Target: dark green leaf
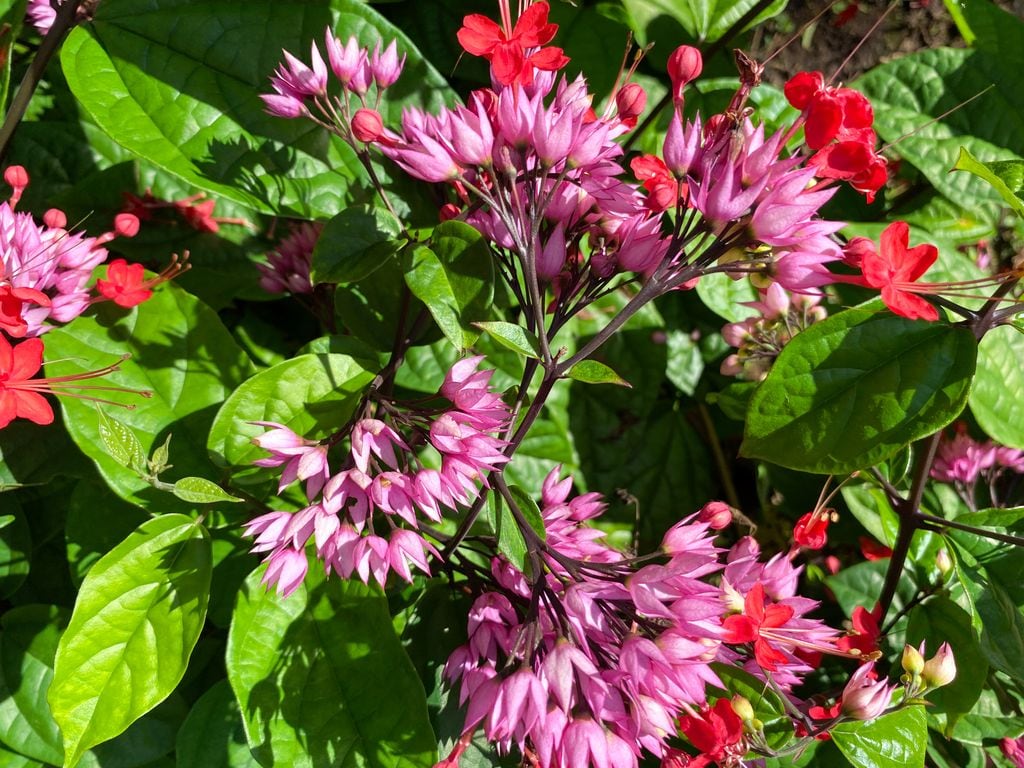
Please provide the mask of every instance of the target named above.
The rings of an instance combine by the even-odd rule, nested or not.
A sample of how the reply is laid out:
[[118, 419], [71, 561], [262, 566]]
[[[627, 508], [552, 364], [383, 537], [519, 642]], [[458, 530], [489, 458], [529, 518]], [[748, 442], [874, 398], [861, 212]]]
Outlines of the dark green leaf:
[[168, 696], [181, 679], [205, 619], [211, 572], [210, 543], [206, 530], [184, 515], [169, 514], [150, 520], [94, 565], [83, 583], [71, 621], [59, 644], [48, 699], [64, 738], [65, 766], [74, 766], [88, 748], [114, 737]]
[[818, 323], [799, 334], [785, 347], [751, 402], [742, 453], [791, 468], [815, 473], [845, 473], [883, 461], [911, 442], [949, 424], [966, 405], [975, 365], [976, 343], [968, 328], [906, 319], [874, 310], [872, 306], [847, 310]]
[[196, 702], [178, 734], [176, 746], [176, 759], [178, 765], [190, 768], [256, 768], [259, 764], [252, 754], [247, 743], [241, 714], [228, 682], [223, 680], [214, 685]]
[[407, 59], [402, 79], [389, 90], [383, 107], [385, 120], [396, 123], [403, 105], [437, 107], [449, 94], [442, 77], [424, 61], [405, 35], [369, 7], [354, 0], [310, 3], [287, 3], [259, 0], [242, 5], [226, 0], [198, 3], [187, 0], [111, 0], [104, 2], [91, 23], [74, 29], [62, 48], [61, 61], [72, 92], [98, 125], [119, 143], [191, 185], [268, 213], [290, 212], [304, 218], [334, 215], [348, 201], [370, 196], [351, 148], [304, 120], [287, 120], [266, 115], [258, 94], [270, 91], [269, 80], [285, 49], [306, 59], [311, 39], [320, 40], [327, 25], [357, 37], [365, 45], [396, 38]]
[[738, 322], [758, 314], [756, 309], [744, 305], [758, 300], [758, 292], [746, 277], [736, 280], [723, 273], [714, 273], [701, 277], [696, 289], [698, 295], [708, 308], [724, 319], [730, 322]]
[[478, 336], [475, 330], [467, 329], [462, 320], [460, 308], [444, 265], [435, 253], [427, 246], [419, 246], [413, 250], [411, 268], [404, 273], [405, 281], [413, 295], [422, 301], [449, 342], [459, 351], [470, 347]]
[[526, 540], [508, 505], [500, 495], [492, 492], [487, 499], [485, 512], [480, 522], [490, 528], [495, 538], [498, 551], [510, 564], [522, 573], [531, 573], [527, 558], [529, 550]]
[[572, 366], [566, 374], [567, 378], [585, 383], [598, 384], [613, 384], [630, 388], [630, 384], [607, 365], [595, 360], [584, 360]]
[[927, 700], [935, 706], [934, 712], [944, 712], [949, 715], [970, 712], [985, 686], [988, 674], [988, 664], [982, 653], [968, 614], [947, 597], [939, 596], [928, 600], [911, 611], [909, 624], [907, 628], [906, 642], [917, 647], [922, 640], [928, 641], [927, 658], [936, 652], [941, 641], [948, 642], [952, 648], [957, 668], [957, 675], [953, 682], [927, 695]]
[[353, 581], [322, 581], [320, 568], [313, 568], [304, 585], [286, 599], [266, 590], [259, 582], [265, 569], [257, 570], [247, 581], [236, 608], [228, 640], [227, 661], [229, 679], [239, 701], [250, 746], [262, 765], [295, 768], [428, 768], [436, 761], [435, 742], [429, 725], [423, 688], [393, 629], [382, 591]]
[[981, 647], [984, 654], [992, 666], [1017, 680], [1024, 680], [1024, 617], [1002, 586], [989, 580], [983, 588], [974, 594], [975, 603], [982, 627]]
[[1017, 448], [1024, 448], [1024, 425], [1018, 417], [1020, 403], [1024, 401], [1024, 368], [1019, 364], [1024, 358], [1024, 335], [1010, 327], [998, 327], [986, 334], [979, 344], [977, 371], [970, 399], [971, 410], [981, 427], [997, 442]]
[[832, 740], [854, 768], [923, 768], [924, 764], [927, 738], [926, 717], [922, 706], [914, 705], [868, 722], [852, 722], [842, 723], [831, 729]]
[[[183, 474], [200, 476], [216, 474], [204, 447], [213, 409], [249, 375], [252, 366], [213, 311], [172, 284], [159, 286], [150, 300], [127, 312], [110, 302], [99, 305], [95, 314], [85, 315], [47, 334], [46, 349], [48, 376], [82, 373], [109, 364], [127, 353], [133, 357], [121, 363], [119, 370], [104, 377], [104, 384], [151, 392], [147, 399], [131, 392], [104, 392], [105, 397], [135, 409], [119, 411], [117, 419], [148, 449], [162, 443], [168, 432], [175, 433], [175, 469]], [[119, 496], [142, 506], [159, 505], [160, 511], [185, 507], [164, 493], [159, 492], [108, 454], [99, 435], [99, 419], [90, 402], [64, 397], [62, 404], [68, 429], [78, 446], [95, 462], [103, 478]]]
[[24, 581], [30, 570], [30, 560], [32, 553], [32, 540], [29, 526], [18, 502], [11, 494], [5, 494], [0, 502], [9, 519], [0, 530], [0, 598], [7, 598], [17, 590]]
[[369, 275], [397, 252], [401, 244], [396, 239], [401, 231], [401, 225], [394, 215], [380, 207], [358, 206], [345, 209], [326, 224], [317, 242], [313, 255], [311, 278], [314, 283], [345, 283], [357, 281]]
[[53, 662], [62, 630], [66, 626], [68, 618], [66, 611], [55, 606], [31, 605], [7, 611], [0, 620], [2, 631], [0, 635], [0, 741], [28, 756], [46, 763], [61, 764], [63, 753], [60, 731], [49, 710], [45, 695], [53, 676]]
[[[661, 40], [660, 31], [665, 28], [666, 19], [672, 19], [684, 29], [691, 39], [707, 42], [714, 42], [725, 34], [749, 11], [757, 4], [755, 0], [694, 0], [682, 3], [671, 0], [624, 0], [624, 5], [641, 44], [646, 44], [649, 36], [655, 35]], [[781, 12], [786, 7], [786, 0], [775, 0], [744, 25], [746, 29]], [[670, 53], [672, 43], [666, 39]]]
[[500, 344], [512, 350], [531, 358], [540, 359], [540, 349], [539, 342], [534, 334], [522, 327], [515, 324], [501, 321], [492, 321], [490, 322], [476, 322], [475, 325], [488, 333]]
[[210, 431], [208, 448], [218, 462], [234, 467], [246, 469], [258, 458], [268, 454], [252, 443], [252, 439], [264, 433], [266, 428], [250, 423], [260, 421], [282, 423], [300, 435], [313, 438], [326, 436], [342, 426], [353, 411], [364, 389], [374, 377], [350, 356], [330, 354], [326, 355], [310, 354], [294, 358], [257, 374], [234, 391], [217, 414]]

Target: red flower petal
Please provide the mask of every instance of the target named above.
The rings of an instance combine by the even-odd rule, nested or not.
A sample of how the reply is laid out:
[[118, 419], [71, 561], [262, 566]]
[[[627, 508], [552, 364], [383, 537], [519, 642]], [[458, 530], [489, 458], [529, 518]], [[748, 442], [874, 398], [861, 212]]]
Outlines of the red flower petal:
[[526, 9], [516, 22], [513, 30], [512, 39], [516, 41], [524, 48], [539, 47], [551, 41], [557, 32], [558, 25], [548, 23], [549, 7], [546, 2], [538, 2]]
[[787, 99], [794, 108], [802, 111], [806, 109], [814, 95], [823, 88], [824, 80], [821, 72], [800, 72], [788, 81], [784, 87], [784, 92]]
[[16, 415], [21, 418], [25, 418], [39, 425], [49, 425], [55, 420], [52, 408], [45, 398], [37, 392], [20, 390], [12, 392], [15, 401]]
[[808, 147], [815, 150], [820, 149], [833, 140], [837, 135], [843, 123], [843, 110], [840, 102], [831, 93], [823, 91], [814, 96], [807, 111], [807, 116], [805, 126], [805, 140]]
[[500, 25], [487, 17], [480, 14], [471, 14], [464, 17], [463, 26], [457, 33], [457, 38], [465, 51], [473, 55], [480, 56], [489, 56], [493, 51], [496, 45], [506, 40]]

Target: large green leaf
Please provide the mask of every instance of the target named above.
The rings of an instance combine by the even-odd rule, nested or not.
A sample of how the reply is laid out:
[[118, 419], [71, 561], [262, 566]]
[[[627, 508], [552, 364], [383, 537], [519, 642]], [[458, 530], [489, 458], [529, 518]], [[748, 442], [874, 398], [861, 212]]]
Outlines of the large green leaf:
[[979, 34], [975, 50], [946, 48], [923, 50], [876, 67], [853, 83], [869, 97], [875, 109], [875, 127], [884, 142], [897, 142], [894, 149], [915, 167], [945, 196], [953, 201], [998, 200], [997, 194], [984, 182], [965, 173], [948, 174], [956, 163], [962, 145], [982, 161], [1024, 159], [1024, 122], [1017, 117], [1024, 113], [1024, 94], [1018, 86], [1018, 73], [1024, 65], [1024, 22], [986, 2], [971, 3], [973, 26], [986, 27], [986, 34]]
[[862, 721], [842, 723], [831, 730], [832, 739], [850, 763], [856, 768], [923, 768], [925, 756], [927, 737], [926, 717], [922, 706], [910, 706], [869, 722]]
[[405, 281], [412, 293], [424, 303], [448, 340], [458, 349], [467, 348], [475, 342], [480, 333], [472, 323], [487, 320], [491, 315], [491, 305], [493, 298], [493, 271], [489, 249], [481, 234], [471, 226], [457, 221], [449, 221], [436, 226], [428, 247], [419, 247], [413, 251], [411, 267], [405, 272]]
[[53, 676], [53, 662], [61, 632], [67, 621], [66, 611], [55, 606], [31, 605], [7, 611], [0, 620], [2, 631], [0, 635], [0, 742], [44, 763], [60, 764], [63, 754], [60, 731], [49, 710], [46, 693]]
[[258, 421], [278, 422], [307, 437], [324, 437], [342, 427], [353, 411], [366, 387], [374, 376], [351, 357], [338, 354], [306, 354], [286, 361], [257, 374], [236, 389], [218, 412], [210, 431], [208, 447], [217, 462], [234, 467], [248, 468], [255, 459], [266, 457], [267, 452], [253, 444], [252, 439], [264, 433], [266, 428], [250, 423]]
[[357, 281], [369, 275], [397, 252], [400, 244], [395, 239], [401, 231], [401, 223], [383, 207], [356, 206], [345, 209], [326, 224], [315, 246], [311, 270], [311, 278], [314, 283], [344, 283]]
[[176, 746], [176, 759], [178, 765], [190, 768], [256, 768], [259, 764], [253, 756], [246, 741], [242, 717], [228, 682], [223, 680], [214, 685], [196, 702], [178, 734]]
[[712, 668], [723, 683], [728, 694], [744, 696], [751, 704], [756, 717], [764, 724], [763, 730], [770, 746], [777, 749], [783, 746], [793, 736], [793, 721], [782, 700], [767, 683], [744, 670], [730, 665], [716, 663]]
[[344, 39], [353, 34], [365, 45], [396, 38], [407, 59], [402, 79], [389, 90], [383, 107], [385, 119], [396, 123], [403, 105], [438, 106], [449, 94], [443, 79], [421, 56], [405, 36], [370, 7], [354, 0], [295, 2], [255, 0], [241, 4], [227, 0], [197, 3], [192, 0], [107, 0], [89, 24], [76, 28], [65, 42], [60, 59], [73, 94], [101, 128], [128, 149], [192, 185], [268, 213], [292, 213], [306, 218], [334, 215], [347, 200], [368, 197], [367, 186], [351, 148], [305, 120], [284, 120], [266, 114], [258, 94], [270, 91], [268, 80], [286, 49], [303, 59], [308, 56], [310, 40], [321, 40], [324, 28], [330, 26]]
[[228, 676], [240, 704], [251, 749], [262, 765], [296, 768], [428, 768], [436, 761], [435, 741], [428, 721], [424, 690], [394, 631], [382, 591], [353, 581], [323, 581], [321, 568], [314, 567], [303, 585], [287, 599], [265, 589], [259, 582], [265, 569], [259, 569], [248, 579], [235, 610], [228, 641], [227, 656]]
[[[641, 44], [646, 44], [651, 37], [661, 40], [660, 30], [668, 31], [665, 22], [670, 19], [681, 26], [691, 38], [705, 42], [712, 42], [720, 38], [749, 11], [757, 4], [757, 0], [692, 0], [686, 3], [675, 0], [623, 0], [631, 25]], [[781, 12], [786, 6], [786, 0], [775, 0], [746, 24], [744, 28], [749, 28]], [[672, 40], [665, 40], [668, 51], [661, 55], [671, 51]]]
[[3, 514], [12, 517], [0, 531], [0, 598], [6, 598], [15, 592], [29, 574], [32, 549], [32, 538], [27, 520], [18, 502], [11, 494], [3, 497], [2, 506]]
[[209, 536], [203, 527], [185, 516], [172, 514], [149, 520], [93, 566], [82, 585], [71, 620], [59, 644], [48, 699], [64, 738], [65, 766], [74, 766], [88, 748], [117, 736], [171, 693], [181, 679], [205, 619], [212, 567]]
[[962, 147], [954, 169], [970, 172], [990, 184], [1010, 207], [1020, 216], [1024, 216], [1024, 161], [1019, 160], [982, 162], [975, 158], [966, 148]]
[[1024, 369], [1020, 363], [1024, 358], [1024, 334], [1011, 327], [998, 327], [986, 334], [979, 344], [977, 371], [969, 402], [972, 412], [980, 425], [991, 438], [1005, 445], [1024, 449], [1024, 424], [1019, 417], [1020, 404], [1024, 401]]
[[[127, 352], [133, 357], [121, 364], [120, 370], [105, 377], [105, 384], [152, 392], [149, 398], [121, 392], [103, 392], [105, 398], [130, 405], [134, 410], [111, 410], [111, 415], [131, 429], [147, 451], [162, 443], [169, 432], [174, 434], [172, 461], [175, 475], [214, 476], [216, 471], [203, 448], [213, 409], [249, 375], [252, 365], [213, 311], [174, 285], [163, 285], [145, 303], [128, 312], [110, 303], [101, 304], [94, 314], [84, 315], [46, 335], [47, 375], [66, 375], [89, 371], [111, 363]], [[167, 495], [154, 489], [107, 454], [99, 435], [100, 419], [94, 407], [86, 401], [65, 397], [62, 401], [68, 431], [83, 452], [93, 459], [107, 484], [123, 498], [147, 507], [159, 504], [161, 510], [187, 508]]]
[[923, 640], [927, 640], [929, 655], [934, 654], [940, 642], [948, 642], [952, 648], [957, 668], [957, 676], [952, 683], [929, 694], [926, 699], [935, 706], [934, 711], [952, 714], [970, 712], [986, 684], [988, 673], [988, 663], [982, 653], [968, 614], [948, 598], [940, 596], [931, 599], [912, 610], [907, 631], [906, 642], [916, 647]]
[[968, 328], [909, 320], [884, 312], [873, 311], [874, 304], [837, 313], [796, 336], [784, 349], [751, 402], [742, 453], [795, 469], [820, 473], [845, 473], [883, 461], [907, 444], [950, 423], [966, 404], [975, 365], [976, 345]]

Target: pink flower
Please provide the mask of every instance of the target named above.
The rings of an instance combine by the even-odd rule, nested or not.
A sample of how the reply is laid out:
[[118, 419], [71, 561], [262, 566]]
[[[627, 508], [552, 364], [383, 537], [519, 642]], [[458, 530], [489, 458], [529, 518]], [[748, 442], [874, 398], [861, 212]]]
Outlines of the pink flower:
[[313, 251], [321, 233], [323, 225], [317, 222], [304, 222], [293, 227], [290, 233], [280, 241], [274, 250], [267, 254], [267, 264], [256, 264], [261, 274], [260, 284], [263, 289], [271, 293], [310, 294], [313, 290], [310, 275]]
[[889, 706], [895, 686], [886, 685], [886, 680], [876, 680], [873, 663], [860, 665], [851, 677], [844, 689], [841, 699], [841, 713], [856, 720], [872, 720], [882, 715]]
[[972, 487], [983, 471], [993, 466], [997, 458], [997, 450], [991, 443], [978, 443], [967, 432], [967, 424], [958, 421], [955, 428], [956, 432], [952, 440], [944, 436], [940, 443], [930, 473], [934, 479], [948, 483], [961, 483]]
[[381, 41], [378, 41], [369, 60], [370, 68], [375, 82], [379, 91], [387, 88], [395, 82], [400, 77], [406, 58], [404, 53], [400, 60], [397, 53], [397, 41], [393, 39], [381, 53]]
[[253, 443], [259, 447], [270, 452], [271, 456], [254, 462], [255, 466], [268, 467], [284, 466], [279, 484], [278, 493], [297, 479], [308, 481], [306, 488], [307, 496], [311, 498], [319, 493], [330, 474], [327, 458], [327, 448], [316, 441], [309, 441], [299, 436], [285, 425], [273, 422], [251, 422], [252, 424], [270, 428], [268, 432], [252, 439]]
[[271, 554], [267, 560], [268, 566], [261, 582], [267, 586], [276, 585], [276, 590], [278, 594], [288, 598], [299, 586], [305, 577], [308, 567], [308, 562], [304, 551], [283, 547]]

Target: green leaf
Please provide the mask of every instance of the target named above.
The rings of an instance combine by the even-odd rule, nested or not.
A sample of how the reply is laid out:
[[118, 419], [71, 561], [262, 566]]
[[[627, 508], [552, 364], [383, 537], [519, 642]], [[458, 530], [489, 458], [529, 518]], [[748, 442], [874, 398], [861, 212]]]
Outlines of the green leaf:
[[66, 610], [54, 606], [30, 605], [7, 611], [0, 620], [0, 741], [23, 754], [45, 763], [60, 764], [63, 754], [60, 731], [49, 710], [45, 695], [53, 676], [53, 661], [61, 634], [68, 621]]
[[408, 38], [371, 8], [355, 0], [336, 0], [330, 3], [284, 3], [262, 0], [240, 4], [227, 0], [197, 3], [192, 0], [112, 0], [103, 3], [90, 23], [76, 27], [64, 43], [60, 56], [67, 81], [77, 100], [101, 128], [123, 146], [190, 185], [268, 213], [292, 213], [302, 218], [333, 216], [348, 201], [368, 198], [370, 189], [357, 181], [363, 174], [351, 148], [305, 120], [286, 120], [266, 114], [258, 94], [270, 91], [269, 80], [285, 49], [304, 59], [309, 56], [310, 40], [322, 41], [323, 29], [328, 26], [356, 36], [364, 46], [395, 38], [407, 58], [402, 78], [390, 89], [382, 107], [386, 123], [397, 123], [403, 106], [438, 107], [450, 94], [441, 76], [425, 62]]
[[77, 483], [71, 492], [64, 532], [67, 559], [72, 580], [76, 586], [80, 585], [89, 569], [105, 554], [111, 550], [150, 517], [142, 508], [112, 496], [99, 481], [84, 480]]
[[529, 574], [531, 570], [527, 560], [528, 548], [526, 540], [507, 504], [497, 493], [491, 493], [486, 503], [486, 517], [483, 521], [491, 530], [495, 538], [498, 552], [514, 567], [522, 573]]
[[174, 483], [173, 490], [174, 495], [186, 501], [195, 503], [204, 504], [222, 502], [242, 502], [242, 499], [229, 494], [216, 484], [206, 479], [198, 477], [186, 477], [178, 480]]
[[535, 335], [524, 328], [515, 324], [501, 321], [492, 321], [490, 322], [476, 322], [475, 325], [488, 333], [500, 344], [527, 357], [540, 359], [540, 345]]
[[71, 620], [59, 644], [48, 700], [63, 735], [65, 753], [64, 766], [75, 766], [86, 750], [121, 733], [132, 723], [168, 696], [181, 680], [205, 619], [211, 574], [210, 540], [206, 530], [184, 515], [169, 514], [147, 521], [92, 568], [82, 585]]
[[729, 322], [738, 322], [758, 314], [757, 310], [743, 304], [759, 300], [758, 293], [746, 276], [736, 280], [723, 273], [713, 273], [701, 277], [696, 289], [697, 294], [710, 310]]
[[345, 283], [357, 281], [369, 275], [399, 250], [400, 244], [396, 239], [401, 231], [401, 224], [396, 217], [384, 208], [367, 206], [354, 206], [346, 209], [327, 222], [314, 248], [311, 270], [311, 278], [314, 283]]
[[1018, 215], [1024, 216], [1024, 161], [1019, 160], [982, 162], [975, 158], [966, 147], [962, 147], [953, 170], [967, 171], [984, 180], [994, 188], [1008, 205], [1016, 211]]
[[993, 119], [992, 115], [1024, 113], [1024, 94], [1017, 86], [1017, 73], [1024, 64], [1024, 23], [987, 2], [970, 3], [978, 12], [1000, 14], [997, 27], [1003, 38], [994, 46], [976, 49], [940, 48], [919, 51], [871, 69], [853, 84], [870, 98], [875, 112], [874, 129], [910, 164], [917, 168], [938, 191], [952, 201], [998, 201], [998, 195], [983, 181], [968, 174], [949, 174], [964, 146], [976, 157], [999, 157], [1005, 160], [1024, 159], [1024, 122]]
[[913, 705], [868, 722], [848, 722], [837, 725], [831, 730], [832, 740], [854, 768], [923, 768], [924, 764], [927, 738], [926, 717], [922, 706]]
[[1024, 616], [1001, 585], [992, 581], [984, 583], [984, 588], [974, 593], [975, 603], [982, 624], [981, 649], [992, 666], [1019, 681], [1024, 679]]
[[1018, 418], [1020, 403], [1024, 401], [1024, 371], [1019, 361], [1024, 360], [1024, 335], [1010, 327], [997, 327], [985, 335], [979, 345], [977, 372], [969, 401], [971, 410], [983, 430], [998, 443], [1024, 449], [1024, 423]]
[[844, 500], [854, 516], [870, 535], [887, 546], [892, 546], [898, 532], [899, 520], [882, 489], [869, 483], [843, 485], [841, 492]]
[[6, 112], [11, 78], [11, 72], [13, 57], [13, 47], [19, 36], [26, 16], [26, 8], [27, 0], [4, 0], [0, 5], [0, 61], [0, 109]]
[[33, 547], [31, 533], [25, 514], [17, 500], [10, 494], [5, 494], [2, 503], [4, 511], [10, 513], [4, 516], [9, 519], [0, 530], [0, 598], [6, 598], [15, 593], [30, 572], [30, 561]]
[[124, 467], [137, 471], [146, 468], [146, 455], [140, 442], [131, 429], [113, 418], [106, 415], [100, 409], [99, 414], [98, 434], [108, 454], [116, 461]]
[[260, 765], [251, 752], [246, 740], [242, 716], [227, 680], [221, 680], [210, 688], [195, 704], [178, 733], [175, 752], [177, 765], [193, 768], [255, 768]]
[[[148, 399], [129, 392], [104, 392], [104, 397], [134, 408], [120, 412], [117, 419], [141, 441], [144, 450], [161, 444], [169, 431], [176, 435], [174, 464], [183, 474], [200, 476], [216, 474], [204, 447], [213, 409], [249, 375], [252, 365], [213, 311], [171, 283], [159, 287], [150, 300], [127, 312], [108, 301], [98, 306], [96, 311], [46, 334], [47, 375], [64, 375], [88, 372], [130, 353], [131, 359], [120, 363], [119, 370], [104, 377], [104, 384], [153, 393]], [[185, 507], [152, 487], [108, 454], [101, 438], [95, 409], [88, 402], [68, 397], [61, 400], [68, 431], [81, 450], [94, 461], [107, 484], [121, 497], [145, 507], [158, 504], [161, 511]]]
[[509, 491], [525, 521], [536, 535], [542, 540], [546, 540], [546, 530], [543, 517], [539, 507], [533, 496], [520, 487], [513, 485], [509, 487]]
[[928, 641], [928, 658], [936, 652], [940, 643], [944, 641], [950, 644], [956, 661], [957, 675], [952, 683], [928, 694], [926, 699], [936, 707], [933, 711], [954, 715], [971, 711], [985, 687], [988, 675], [988, 663], [983, 655], [969, 615], [947, 597], [939, 596], [928, 600], [911, 611], [905, 642], [917, 647], [922, 640]]
[[584, 360], [572, 366], [566, 374], [567, 378], [585, 383], [598, 384], [613, 384], [629, 388], [632, 386], [608, 366], [596, 360]]
[[751, 401], [742, 454], [806, 472], [842, 474], [884, 461], [910, 442], [933, 433], [952, 421], [966, 405], [975, 365], [976, 343], [968, 328], [906, 319], [868, 307], [848, 309], [811, 326], [788, 343]]
[[[236, 389], [217, 413], [210, 431], [208, 447], [215, 460], [224, 465], [248, 469], [254, 460], [266, 456], [267, 452], [257, 447], [251, 439], [265, 433], [267, 428], [250, 423], [258, 421], [281, 423], [299, 434], [310, 438], [323, 437], [340, 428], [351, 415], [367, 385], [372, 381], [373, 375], [351, 357], [334, 354], [309, 354], [290, 359], [257, 374]], [[263, 471], [262, 478], [275, 473]]]
[[788, 715], [784, 703], [768, 684], [740, 668], [720, 663], [713, 663], [713, 669], [723, 683], [728, 694], [744, 696], [751, 704], [756, 717], [764, 723], [764, 732], [770, 747], [778, 749], [791, 739], [794, 731], [792, 717]]
[[[623, 0], [639, 42], [644, 46], [648, 41], [648, 36], [658, 35], [666, 26], [666, 17], [678, 22], [693, 41], [712, 42], [722, 37], [749, 11], [757, 4], [756, 0], [691, 0], [687, 2], [678, 2], [674, 0]], [[786, 5], [786, 0], [774, 0], [745, 25], [744, 30], [782, 12]]]
[[[250, 747], [262, 765], [295, 768], [428, 768], [436, 761], [435, 742], [428, 720], [424, 690], [392, 627], [386, 600], [380, 590], [354, 581], [323, 581], [320, 568], [313, 568], [305, 583], [286, 599], [260, 585], [263, 567], [248, 578], [234, 613], [227, 648], [228, 676], [240, 706]], [[293, 695], [300, 687], [303, 695]]]

